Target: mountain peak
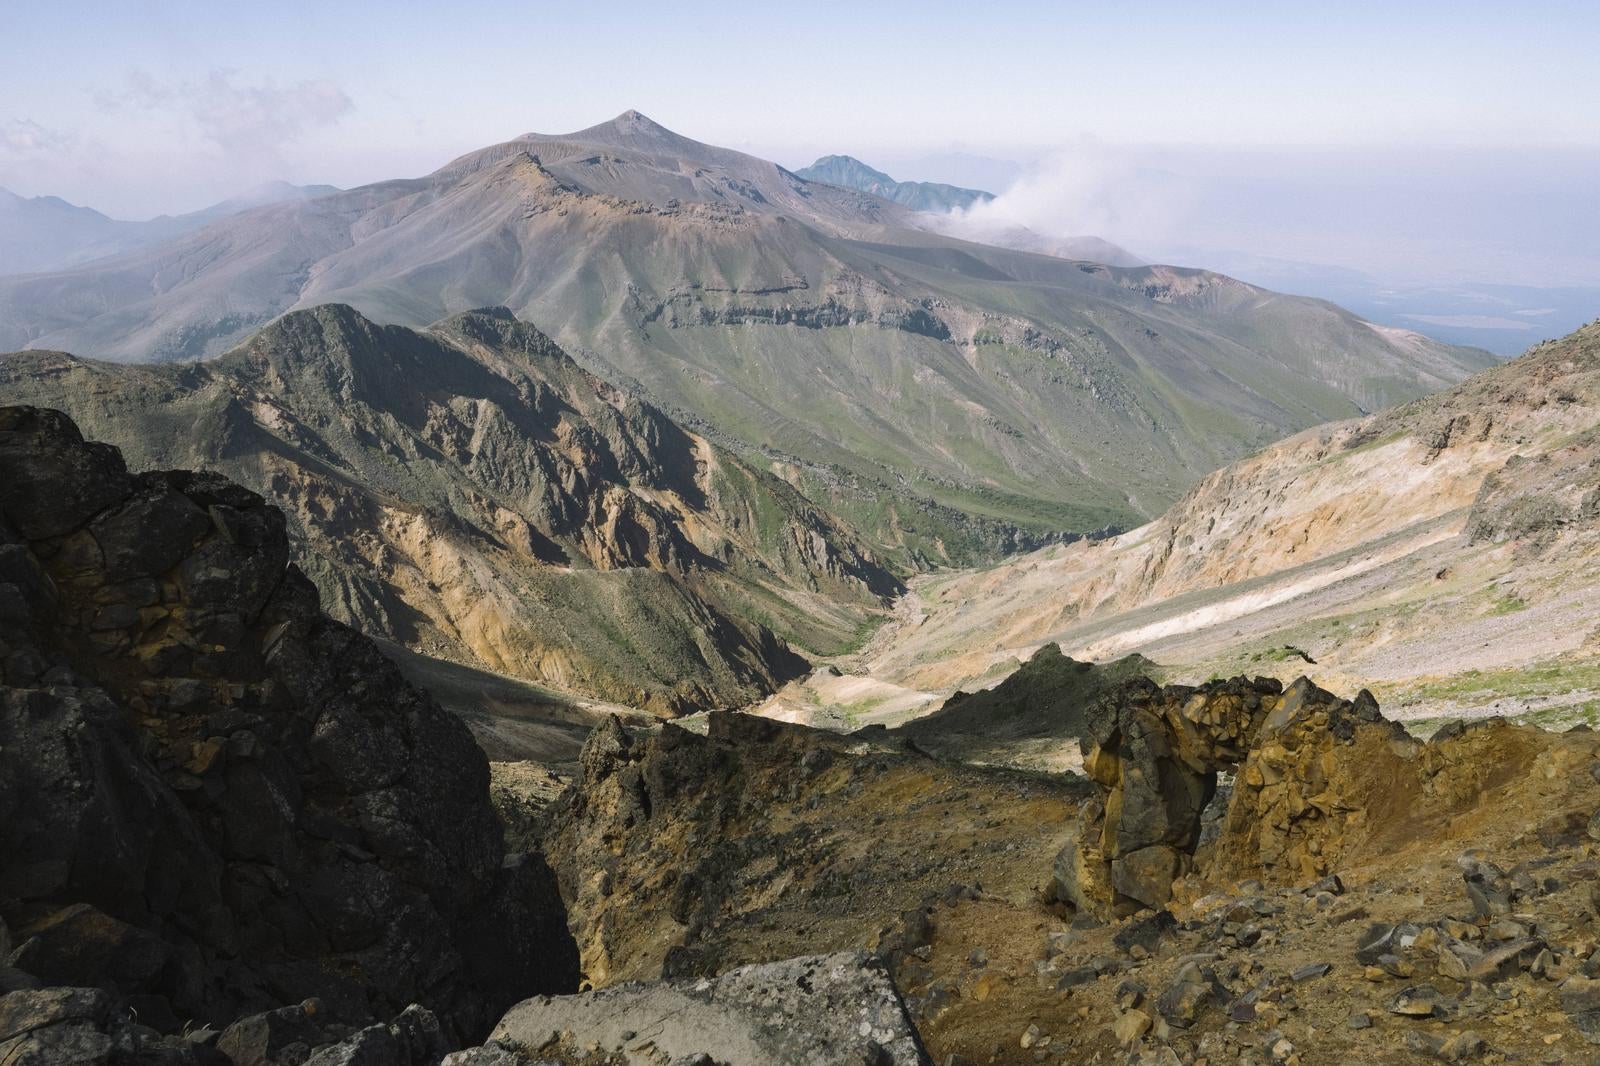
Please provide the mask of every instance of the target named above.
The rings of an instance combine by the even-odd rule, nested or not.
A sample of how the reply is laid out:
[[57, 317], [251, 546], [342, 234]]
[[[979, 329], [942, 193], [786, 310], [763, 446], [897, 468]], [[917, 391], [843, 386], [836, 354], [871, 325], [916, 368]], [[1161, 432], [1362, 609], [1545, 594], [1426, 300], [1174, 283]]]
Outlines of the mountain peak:
[[523, 139], [565, 141], [609, 146], [617, 148], [681, 155], [698, 155], [717, 150], [676, 133], [637, 110], [629, 109], [610, 120], [569, 134], [553, 136], [530, 134]]
[[836, 154], [820, 157], [804, 171], [831, 171], [856, 174], [889, 185], [900, 184], [886, 173], [877, 169], [850, 155]]
[[941, 183], [916, 181], [900, 181], [852, 156], [840, 154], [822, 156], [814, 164], [795, 172], [803, 179], [866, 192], [917, 210], [942, 214], [954, 209], [965, 209], [976, 203], [993, 199], [993, 195], [983, 190], [967, 189]]
[[599, 123], [567, 136], [573, 139], [586, 139], [595, 140], [613, 138], [640, 139], [676, 139], [680, 136], [636, 109], [629, 109], [607, 121]]

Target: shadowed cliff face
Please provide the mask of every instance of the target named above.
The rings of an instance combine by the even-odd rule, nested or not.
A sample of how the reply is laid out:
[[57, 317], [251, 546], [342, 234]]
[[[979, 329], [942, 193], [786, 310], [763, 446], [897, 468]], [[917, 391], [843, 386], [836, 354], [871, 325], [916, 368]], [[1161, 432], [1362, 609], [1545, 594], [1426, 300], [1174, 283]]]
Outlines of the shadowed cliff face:
[[88, 363], [58, 354], [20, 353], [0, 362], [3, 395], [68, 410], [94, 434], [123, 445], [135, 465], [179, 465], [221, 470], [268, 496], [288, 514], [298, 557], [334, 616], [417, 650], [659, 712], [748, 702], [804, 669], [800, 652], [829, 653], [843, 645], [900, 585], [845, 527], [776, 478], [745, 464], [650, 406], [581, 370], [546, 337], [499, 310], [458, 315], [422, 332], [375, 325], [347, 308], [332, 306], [286, 316], [222, 359], [204, 366], [137, 368]]
[[369, 640], [318, 611], [315, 591], [291, 562], [283, 515], [253, 493], [215, 474], [127, 472], [115, 448], [86, 442], [59, 412], [9, 406], [0, 410], [0, 928], [20, 946], [11, 963], [45, 984], [96, 986], [126, 998], [151, 1025], [169, 1032], [188, 1019], [217, 1021], [317, 995], [336, 1017], [356, 1023], [422, 1002], [459, 1035], [481, 1034], [517, 997], [575, 987], [576, 955], [550, 873], [539, 856], [507, 856], [489, 796], [487, 763], [464, 725], [408, 683]]

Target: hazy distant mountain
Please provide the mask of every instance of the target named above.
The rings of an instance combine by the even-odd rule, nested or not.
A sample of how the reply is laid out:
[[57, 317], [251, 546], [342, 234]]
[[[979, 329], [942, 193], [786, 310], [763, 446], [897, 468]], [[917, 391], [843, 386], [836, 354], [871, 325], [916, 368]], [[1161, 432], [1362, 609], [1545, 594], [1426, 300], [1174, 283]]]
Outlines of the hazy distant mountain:
[[342, 191], [336, 186], [323, 184], [297, 185], [279, 180], [260, 184], [240, 194], [197, 211], [174, 217], [174, 221], [200, 223], [214, 221], [254, 208], [272, 204], [310, 200]]
[[185, 359], [219, 353], [286, 309], [339, 301], [379, 320], [420, 326], [467, 308], [502, 304], [542, 328], [602, 377], [640, 386], [677, 418], [788, 478], [810, 497], [908, 558], [959, 558], [1016, 542], [999, 522], [1045, 531], [1137, 523], [1167, 507], [1202, 474], [1293, 430], [1412, 398], [1458, 380], [1491, 357], [1368, 323], [1325, 301], [1279, 295], [1208, 271], [1165, 267], [1117, 268], [967, 242], [923, 229], [926, 215], [867, 193], [804, 179], [768, 161], [692, 141], [631, 112], [587, 130], [556, 136], [531, 134], [466, 155], [430, 175], [245, 211], [157, 247], [58, 274], [0, 280], [0, 347], [49, 347], [112, 359]]
[[832, 155], [820, 158], [814, 164], [795, 173], [806, 179], [870, 193], [930, 216], [919, 224], [927, 228], [983, 243], [1059, 257], [1126, 267], [1143, 266], [1145, 262], [1126, 250], [1101, 238], [1090, 236], [1049, 237], [1019, 225], [987, 225], [960, 215], [974, 205], [995, 200], [994, 193], [933, 182], [912, 181], [900, 182], [850, 156]]
[[898, 181], [853, 157], [845, 155], [829, 155], [820, 158], [810, 166], [795, 172], [802, 178], [867, 192], [920, 211], [947, 212], [953, 209], [966, 209], [974, 203], [994, 200], [994, 193], [940, 183], [917, 181]]
[[310, 199], [340, 190], [328, 185], [297, 186], [282, 181], [266, 183], [235, 197], [188, 214], [159, 217], [145, 221], [115, 220], [91, 208], [75, 205], [54, 196], [24, 198], [0, 188], [0, 275], [21, 274], [58, 270], [166, 241], [247, 209], [274, 203]]

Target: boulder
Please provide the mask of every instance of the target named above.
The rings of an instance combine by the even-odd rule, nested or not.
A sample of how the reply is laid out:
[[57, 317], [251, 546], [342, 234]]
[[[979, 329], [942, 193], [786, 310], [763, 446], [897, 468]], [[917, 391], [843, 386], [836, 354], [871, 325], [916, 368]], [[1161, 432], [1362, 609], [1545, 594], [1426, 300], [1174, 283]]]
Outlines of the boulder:
[[1600, 1044], [1600, 981], [1578, 976], [1567, 978], [1560, 988], [1559, 997], [1561, 1007], [1586, 1041], [1592, 1044]]
[[1183, 1028], [1193, 1025], [1207, 1006], [1220, 1001], [1222, 997], [1214, 974], [1204, 970], [1197, 962], [1189, 961], [1180, 966], [1169, 984], [1156, 1001], [1157, 1011], [1172, 1025]]
[[182, 1036], [161, 1036], [131, 1021], [112, 995], [99, 989], [58, 987], [16, 991], [0, 996], [0, 1061], [10, 1066], [225, 1066], [227, 1062], [199, 1043]]
[[162, 973], [173, 959], [172, 947], [155, 935], [118, 920], [86, 903], [65, 907], [19, 930], [23, 942], [12, 958], [13, 964], [48, 984], [59, 984], [95, 974], [100, 984], [131, 995], [160, 985]]
[[329, 1030], [331, 1022], [321, 1003], [313, 998], [302, 1003], [262, 1012], [239, 1019], [222, 1031], [216, 1046], [236, 1066], [299, 1066], [315, 1048], [338, 1040], [339, 1032]]
[[436, 1017], [424, 1008], [412, 1004], [391, 1022], [366, 1027], [340, 1042], [320, 1049], [305, 1060], [305, 1066], [435, 1066], [450, 1049]]
[[623, 984], [580, 995], [532, 998], [512, 1008], [495, 1028], [488, 1045], [450, 1061], [476, 1064], [500, 1061], [496, 1056], [511, 1050], [556, 1060], [578, 1051], [615, 1056], [613, 1061], [635, 1066], [668, 1062], [714, 1062], [721, 1066], [920, 1066], [930, 1061], [882, 962], [861, 953], [842, 953], [743, 967], [707, 980]]

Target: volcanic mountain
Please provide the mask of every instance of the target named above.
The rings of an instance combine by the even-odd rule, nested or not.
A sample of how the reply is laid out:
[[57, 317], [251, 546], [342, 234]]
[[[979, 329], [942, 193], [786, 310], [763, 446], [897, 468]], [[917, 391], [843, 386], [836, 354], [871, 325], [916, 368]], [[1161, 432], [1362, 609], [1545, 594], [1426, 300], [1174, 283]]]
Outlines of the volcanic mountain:
[[610, 381], [643, 389], [665, 412], [787, 478], [809, 496], [909, 558], [961, 559], [1021, 541], [964, 514], [1044, 532], [1133, 524], [1159, 513], [1206, 472], [1295, 430], [1410, 399], [1460, 380], [1491, 357], [1365, 322], [1329, 303], [1277, 294], [1202, 270], [1160, 266], [1123, 268], [965, 242], [920, 228], [921, 214], [866, 193], [808, 181], [766, 160], [686, 139], [633, 112], [565, 136], [527, 135], [463, 156], [431, 174], [243, 212], [159, 246], [58, 273], [0, 280], [0, 347], [54, 348], [110, 360], [187, 360], [219, 354], [283, 311], [339, 301], [376, 320], [418, 326], [478, 306], [507, 306]]
[[457, 314], [423, 331], [374, 324], [346, 306], [290, 312], [218, 360], [198, 365], [136, 366], [91, 362], [52, 352], [22, 352], [0, 359], [0, 395], [69, 412], [87, 431], [119, 445], [133, 468], [176, 467], [224, 472], [284, 509], [298, 562], [318, 586], [327, 611], [367, 632], [429, 655], [659, 712], [747, 703], [806, 668], [800, 652], [828, 654], [846, 646], [900, 584], [845, 527], [780, 480], [673, 422], [652, 406], [580, 369], [546, 337], [499, 308]]

